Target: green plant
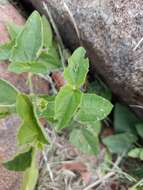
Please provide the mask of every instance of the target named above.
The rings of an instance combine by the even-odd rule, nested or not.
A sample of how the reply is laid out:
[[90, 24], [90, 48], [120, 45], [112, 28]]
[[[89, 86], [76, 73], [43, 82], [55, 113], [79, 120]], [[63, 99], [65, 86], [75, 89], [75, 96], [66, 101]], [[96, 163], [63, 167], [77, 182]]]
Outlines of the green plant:
[[[28, 80], [31, 91], [28, 95], [21, 92], [8, 82], [0, 78], [0, 117], [3, 118], [13, 113], [18, 114], [21, 119], [21, 125], [17, 135], [17, 139], [20, 151], [10, 160], [3, 163], [7, 169], [17, 171], [24, 171], [24, 177], [22, 186], [22, 190], [30, 190], [34, 189], [38, 176], [38, 168], [37, 157], [38, 151], [44, 151], [45, 144], [49, 144], [47, 135], [43, 127], [39, 122], [39, 118], [44, 117], [47, 121], [47, 123], [54, 127], [57, 132], [59, 132], [63, 129], [69, 127], [71, 132], [70, 137], [70, 141], [78, 148], [82, 151], [91, 154], [98, 154], [99, 150], [98, 139], [98, 135], [100, 131], [100, 121], [104, 119], [111, 111], [113, 106], [109, 101], [95, 94], [89, 93], [84, 93], [82, 90], [82, 86], [84, 85], [89, 68], [89, 60], [85, 56], [86, 50], [82, 47], [77, 48], [68, 60], [68, 66], [62, 68], [57, 46], [57, 43], [54, 39], [50, 25], [44, 16], [41, 17], [38, 12], [34, 11], [28, 19], [25, 25], [21, 27], [14, 24], [8, 24], [7, 27], [11, 38], [10, 42], [0, 46], [0, 60], [9, 60], [10, 62], [8, 70], [15, 73], [19, 73], [28, 72], [29, 74]], [[53, 96], [43, 95], [36, 95], [33, 91], [31, 78], [34, 73], [49, 79], [49, 73], [59, 69], [64, 71], [64, 76], [66, 83], [57, 94], [55, 90]]]
[[107, 146], [112, 153], [121, 154], [122, 152], [126, 152], [126, 156], [128, 156], [134, 158], [138, 158], [142, 160], [143, 160], [143, 148], [142, 150], [141, 145], [138, 144], [139, 137], [143, 138], [143, 126], [142, 121], [138, 118], [136, 116], [130, 109], [125, 106], [118, 103], [115, 105], [114, 112], [114, 124], [115, 134], [110, 136], [103, 139], [104, 144]]

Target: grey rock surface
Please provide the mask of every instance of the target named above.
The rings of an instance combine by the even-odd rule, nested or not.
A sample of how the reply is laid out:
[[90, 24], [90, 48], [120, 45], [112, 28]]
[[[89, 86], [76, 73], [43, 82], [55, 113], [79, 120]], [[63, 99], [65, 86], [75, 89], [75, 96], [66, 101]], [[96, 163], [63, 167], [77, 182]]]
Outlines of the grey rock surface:
[[[92, 63], [92, 71], [97, 71], [102, 77], [112, 90], [121, 100], [125, 102], [129, 105], [134, 104], [138, 105], [143, 106], [143, 40], [138, 47], [136, 46], [140, 41], [143, 37], [143, 1], [141, 0], [94, 0], [30, 0], [37, 9], [42, 13], [46, 12], [43, 7], [43, 2], [45, 2], [49, 8], [63, 38], [66, 45], [72, 49], [82, 44], [87, 48], [88, 54], [91, 59]], [[80, 35], [80, 41], [79, 41], [77, 33], [74, 27], [75, 23]], [[74, 18], [74, 24], [72, 23]]]

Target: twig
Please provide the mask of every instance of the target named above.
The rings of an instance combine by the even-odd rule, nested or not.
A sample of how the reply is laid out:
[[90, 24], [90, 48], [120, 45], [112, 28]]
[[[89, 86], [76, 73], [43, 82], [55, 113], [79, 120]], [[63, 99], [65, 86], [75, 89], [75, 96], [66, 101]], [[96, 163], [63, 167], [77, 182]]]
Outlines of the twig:
[[61, 59], [61, 61], [64, 69], [65, 66], [65, 59], [63, 53], [63, 51], [65, 48], [63, 41], [61, 37], [58, 29], [56, 25], [49, 9], [46, 3], [44, 2], [43, 1], [43, 6], [45, 10], [48, 15], [49, 19], [54, 30], [57, 37], [57, 40], [59, 44], [58, 45], [59, 52]]
[[52, 90], [53, 94], [57, 94], [57, 89], [56, 89], [54, 84], [53, 81], [49, 75], [43, 76], [45, 75], [39, 74], [37, 75], [39, 76], [50, 83]]
[[42, 151], [43, 158], [45, 163], [50, 176], [52, 182], [54, 182], [54, 179], [52, 171], [48, 162], [48, 161], [47, 157], [44, 151]]
[[142, 109], [143, 109], [143, 106], [139, 105], [128, 105], [131, 107]]
[[75, 20], [72, 13], [71, 12], [69, 8], [65, 2], [63, 1], [64, 6], [66, 9], [69, 15], [74, 27], [77, 34], [77, 36], [80, 42], [80, 34]]
[[82, 190], [90, 190], [90, 189], [99, 185], [104, 181], [105, 181], [110, 178], [114, 176], [116, 173], [114, 170], [120, 163], [121, 162], [123, 157], [125, 153], [124, 154], [117, 158], [117, 159], [111, 171], [112, 172], [110, 172], [106, 175], [104, 176], [100, 179], [91, 184]]
[[65, 67], [65, 59], [63, 54], [62, 49], [60, 45], [61, 44], [58, 44], [58, 48], [61, 60], [61, 62], [64, 69]]
[[137, 44], [133, 50], [134, 51], [136, 51], [139, 46], [140, 46], [143, 41], [143, 36], [141, 39]]
[[128, 190], [133, 190], [137, 188], [138, 187], [142, 187], [143, 185], [143, 179], [141, 179], [141, 180], [137, 182], [134, 186], [133, 186]]

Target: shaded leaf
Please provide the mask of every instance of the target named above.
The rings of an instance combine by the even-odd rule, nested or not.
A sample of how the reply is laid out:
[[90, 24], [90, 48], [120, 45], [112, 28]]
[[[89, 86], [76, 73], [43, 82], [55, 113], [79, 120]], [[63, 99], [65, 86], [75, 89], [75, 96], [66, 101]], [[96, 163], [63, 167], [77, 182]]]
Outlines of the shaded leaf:
[[17, 134], [18, 140], [20, 145], [24, 144], [31, 143], [34, 141], [36, 141], [40, 142], [44, 144], [48, 143], [48, 140], [45, 132], [43, 128], [39, 122], [35, 113], [35, 111], [32, 104], [30, 100], [27, 96], [23, 94], [19, 94], [17, 97], [16, 107], [17, 111], [17, 112], [22, 119], [22, 124], [20, 130], [19, 128], [18, 136]]
[[87, 74], [89, 69], [89, 62], [88, 58], [85, 58], [86, 51], [85, 50], [83, 47], [80, 47], [78, 48], [74, 51], [72, 55], [68, 60], [68, 66], [69, 67], [65, 68], [64, 72], [64, 76], [67, 81], [69, 84], [78, 88], [82, 85], [84, 84], [86, 77]]
[[108, 147], [110, 151], [114, 153], [121, 154], [126, 151], [137, 141], [137, 137], [131, 133], [121, 133], [123, 134], [118, 134], [107, 137], [103, 139], [103, 143]]
[[136, 129], [139, 136], [143, 138], [143, 123], [140, 123], [136, 124]]
[[16, 99], [18, 92], [18, 90], [12, 85], [7, 81], [3, 79], [0, 79], [0, 105], [3, 106], [7, 106], [12, 105], [16, 103]]
[[16, 171], [24, 171], [29, 167], [30, 167], [32, 160], [32, 149], [31, 147], [28, 151], [17, 154], [13, 159], [5, 162], [3, 164], [5, 167], [6, 168], [9, 170]]
[[131, 132], [136, 133], [135, 125], [139, 120], [137, 118], [127, 107], [117, 103], [115, 106], [114, 113], [114, 125], [115, 131], [120, 133], [121, 132]]
[[60, 91], [56, 97], [55, 102], [55, 120], [59, 120], [58, 121], [57, 129], [62, 129], [68, 126], [68, 125], [75, 113], [80, 103], [81, 96], [81, 92], [77, 90], [73, 90], [70, 86], [65, 86], [61, 88]]
[[98, 78], [99, 79], [94, 79], [96, 80], [92, 81], [88, 84], [88, 88], [87, 89], [88, 93], [95, 93], [100, 96], [102, 96], [102, 97], [111, 101], [112, 97], [112, 93], [110, 89], [108, 88], [104, 82], [103, 82]]
[[101, 97], [94, 94], [84, 94], [82, 97], [81, 101], [80, 108], [75, 118], [76, 120], [82, 122], [80, 123], [95, 122], [102, 120], [108, 116], [112, 109], [113, 105], [107, 100]]

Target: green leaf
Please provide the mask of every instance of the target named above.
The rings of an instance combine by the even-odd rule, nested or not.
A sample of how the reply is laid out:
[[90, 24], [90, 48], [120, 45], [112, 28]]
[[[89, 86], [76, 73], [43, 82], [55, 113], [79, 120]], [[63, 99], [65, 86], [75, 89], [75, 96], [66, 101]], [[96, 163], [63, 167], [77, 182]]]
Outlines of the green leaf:
[[78, 149], [82, 152], [86, 154], [92, 155], [94, 154], [98, 154], [99, 150], [99, 143], [98, 136], [96, 134], [92, 134], [89, 130], [85, 129], [73, 129], [70, 135], [70, 140], [71, 144], [73, 144]]
[[12, 46], [13, 48], [14, 44], [13, 42], [10, 42], [0, 45], [0, 60], [9, 60], [11, 56]]
[[69, 84], [78, 88], [82, 85], [84, 84], [89, 67], [89, 62], [88, 58], [85, 58], [85, 54], [86, 52], [84, 48], [82, 47], [78, 47], [80, 48], [76, 49], [72, 55], [68, 60], [68, 66], [69, 67], [65, 68], [64, 72], [64, 76], [67, 81]]
[[138, 119], [127, 107], [117, 103], [115, 106], [114, 115], [114, 125], [115, 131], [120, 133], [121, 132], [131, 132], [136, 133], [136, 131], [135, 124], [139, 121]]
[[141, 149], [139, 148], [135, 148], [131, 150], [130, 150], [128, 154], [129, 157], [135, 158], [139, 158], [140, 153]]
[[110, 151], [114, 153], [121, 154], [126, 151], [137, 141], [137, 137], [131, 133], [121, 133], [123, 134], [112, 135], [103, 139], [103, 143], [108, 147]]
[[101, 131], [102, 125], [100, 121], [96, 121], [98, 122], [89, 122], [85, 123], [87, 126], [89, 131], [94, 134], [99, 135], [99, 134]]
[[99, 152], [99, 142], [97, 134], [95, 134], [93, 135], [88, 129], [84, 129], [83, 127], [82, 132], [84, 137], [88, 143], [91, 148], [92, 151], [96, 156]]
[[[37, 11], [34, 11], [28, 19], [23, 29], [18, 36], [16, 40], [16, 43], [12, 51], [11, 62], [17, 64], [18, 62], [18, 64], [16, 67], [16, 73], [19, 65], [19, 67], [20, 71], [22, 69], [20, 63], [30, 65], [28, 64], [35, 63], [36, 61], [36, 60], [38, 57], [42, 47], [43, 47], [43, 34], [41, 17]], [[14, 65], [13, 67], [13, 72], [14, 70]]]
[[32, 160], [32, 148], [29, 149], [29, 150], [18, 154], [11, 160], [4, 162], [3, 164], [5, 167], [6, 168], [9, 170], [16, 171], [24, 171], [29, 167], [30, 167]]
[[101, 97], [94, 94], [84, 94], [82, 97], [81, 101], [80, 108], [75, 118], [78, 121], [82, 123], [92, 122], [96, 122], [102, 120], [107, 117], [107, 116], [111, 111], [113, 106], [112, 105], [109, 101]]
[[56, 97], [55, 102], [55, 120], [59, 120], [58, 121], [57, 129], [62, 129], [68, 126], [68, 125], [75, 113], [80, 103], [81, 96], [81, 92], [77, 90], [73, 90], [70, 86], [63, 86], [60, 91]]
[[10, 22], [6, 24], [6, 26], [12, 41], [15, 40], [22, 30], [23, 28], [24, 27], [11, 22]]
[[36, 158], [37, 158], [36, 154], [37, 154], [36, 150], [33, 149], [32, 156], [32, 162], [30, 168], [27, 169], [24, 174], [23, 179], [21, 190], [34, 190], [37, 183], [39, 172], [38, 170]]
[[7, 81], [3, 79], [0, 79], [0, 105], [3, 106], [7, 106], [12, 105], [16, 103], [16, 99], [18, 92], [18, 90], [12, 85]]
[[38, 61], [34, 61], [32, 62], [28, 62], [30, 63], [24, 62], [26, 63], [22, 62], [24, 63], [20, 62], [13, 62], [9, 65], [8, 70], [15, 73], [30, 72], [36, 74], [43, 73], [41, 74], [46, 74], [48, 73], [47, 66], [46, 64], [41, 62], [41, 63], [36, 62]]
[[40, 55], [40, 56], [37, 61], [41, 66], [41, 64], [45, 65], [45, 66], [47, 70], [47, 72], [59, 69], [60, 67], [61, 69], [61, 62], [59, 58], [59, 56], [55, 47], [50, 48], [47, 52], [42, 52]]
[[54, 120], [54, 114], [55, 100], [55, 96], [51, 96], [43, 95], [44, 96], [40, 96], [37, 100], [36, 105], [37, 103], [37, 111], [36, 109], [38, 117], [45, 117], [47, 120], [52, 121]]
[[99, 79], [101, 78], [99, 78], [95, 79], [96, 80], [90, 82], [88, 85], [88, 90], [87, 88], [88, 93], [95, 93], [100, 96], [102, 96], [102, 97], [111, 101], [112, 97], [112, 93], [110, 89], [108, 88], [104, 82]]
[[44, 44], [44, 48], [50, 48], [52, 45], [53, 39], [53, 35], [52, 30], [50, 24], [45, 16], [43, 14], [42, 18], [43, 30], [43, 40], [44, 38], [43, 42], [44, 40], [43, 46]]
[[141, 160], [143, 160], [143, 148], [135, 148], [131, 150], [128, 154], [128, 156], [133, 158], [137, 158]]
[[143, 138], [143, 123], [140, 123], [136, 124], [136, 129], [139, 136]]
[[43, 128], [39, 122], [35, 113], [35, 111], [32, 104], [30, 100], [27, 96], [23, 94], [19, 94], [17, 97], [16, 107], [17, 111], [17, 112], [22, 119], [22, 124], [17, 136], [18, 138], [19, 144], [21, 145], [29, 143], [33, 143], [34, 141], [44, 143], [42, 144], [47, 144], [48, 142], [48, 140], [45, 132]]

